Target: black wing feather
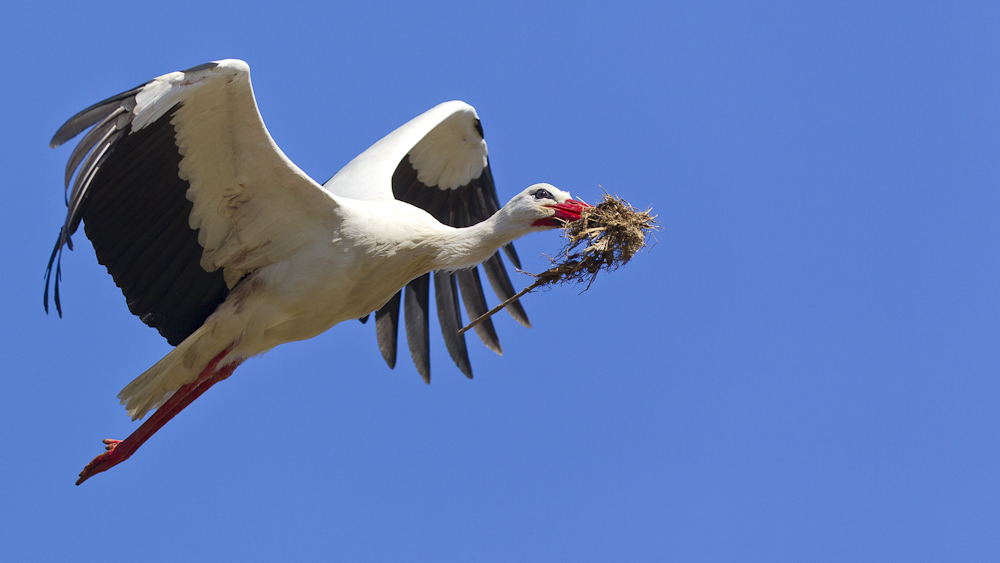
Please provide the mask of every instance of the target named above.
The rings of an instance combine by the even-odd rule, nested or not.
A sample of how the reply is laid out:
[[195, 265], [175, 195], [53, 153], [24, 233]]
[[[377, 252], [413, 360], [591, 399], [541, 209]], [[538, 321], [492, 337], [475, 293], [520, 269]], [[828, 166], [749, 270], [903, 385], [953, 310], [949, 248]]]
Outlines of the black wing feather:
[[425, 383], [430, 383], [429, 317], [429, 292], [430, 278], [429, 274], [425, 274], [407, 283], [404, 299], [404, 309], [407, 339], [408, 345], [414, 362]]
[[[443, 190], [436, 186], [427, 186], [418, 180], [417, 172], [407, 156], [400, 162], [392, 177], [393, 193], [396, 199], [424, 209], [443, 224], [461, 228], [475, 224], [491, 216], [500, 208], [491, 171], [487, 164], [479, 177], [456, 189]], [[467, 312], [472, 319], [477, 318], [488, 310], [478, 270], [472, 269], [464, 272], [434, 272], [435, 297], [442, 334], [449, 354], [462, 372], [471, 379], [472, 371], [465, 337], [456, 333], [463, 323], [459, 304], [459, 289]], [[419, 372], [429, 384], [430, 370], [427, 301], [429, 290], [429, 276], [423, 276], [407, 285], [404, 303], [407, 337], [412, 356]], [[377, 324], [379, 348], [390, 367], [394, 367], [398, 324], [398, 309], [401, 295], [398, 294], [375, 314], [382, 324]], [[488, 259], [484, 265], [488, 280], [499, 298], [505, 300], [513, 296], [515, 292], [499, 251]], [[501, 354], [501, 347], [493, 322], [487, 320], [474, 328], [477, 334], [490, 349]], [[530, 327], [530, 322], [519, 301], [506, 309], [521, 324]], [[515, 267], [520, 268], [520, 262], [512, 244], [507, 244], [503, 249]], [[477, 119], [476, 127], [481, 135], [482, 129]]]
[[[171, 122], [180, 104], [176, 105], [154, 122], [137, 131], [132, 131], [132, 112], [141, 86], [91, 106], [67, 121], [52, 138], [51, 146], [59, 146], [93, 125], [70, 156], [66, 173], [67, 188], [75, 171], [76, 179], [67, 201], [68, 213], [46, 270], [44, 301], [48, 311], [48, 291], [55, 264], [54, 301], [61, 316], [59, 291], [61, 251], [64, 245], [72, 249], [70, 237], [83, 221], [86, 234], [93, 243], [99, 262], [107, 268], [126, 298], [130, 311], [148, 325], [154, 327], [174, 346], [198, 329], [229, 293], [222, 270], [207, 272], [199, 265], [202, 249], [197, 240], [197, 231], [189, 227], [189, 217], [194, 204], [185, 197], [190, 184], [177, 175], [181, 158], [175, 140], [176, 132]], [[213, 62], [188, 71], [212, 67]]]
[[435, 298], [437, 306], [437, 312], [447, 350], [457, 366], [469, 379], [473, 378], [472, 370], [464, 335], [458, 335], [458, 331], [463, 325], [457, 292], [455, 288], [455, 272], [435, 271], [434, 276]]
[[[483, 265], [488, 280], [494, 291], [503, 301], [517, 294], [510, 279], [507, 274], [505, 266], [499, 253], [494, 253]], [[517, 300], [508, 305], [506, 309], [513, 318], [523, 326], [530, 328], [531, 326], [530, 322], [520, 300]]]
[[399, 312], [401, 296], [401, 292], [397, 292], [392, 298], [375, 313], [377, 339], [382, 356], [391, 369], [395, 367], [397, 355], [397, 345]]
[[[478, 272], [478, 268], [456, 272], [462, 299], [469, 314], [470, 319], [475, 319], [488, 312], [490, 308], [487, 304]], [[498, 354], [502, 354], [502, 350], [497, 333], [491, 319], [488, 318], [474, 327], [476, 333], [487, 347]]]
[[133, 99], [146, 84], [137, 87], [94, 104], [78, 113], [61, 126], [50, 141], [50, 148], [58, 147], [93, 125], [104, 119], [122, 105], [125, 100]]

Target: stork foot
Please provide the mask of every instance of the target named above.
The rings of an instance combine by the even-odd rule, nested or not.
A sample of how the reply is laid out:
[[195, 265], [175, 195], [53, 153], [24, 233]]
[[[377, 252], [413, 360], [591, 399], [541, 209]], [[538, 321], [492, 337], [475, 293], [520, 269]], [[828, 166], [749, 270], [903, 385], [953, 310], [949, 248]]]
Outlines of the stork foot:
[[107, 439], [102, 441], [105, 445], [106, 452], [95, 457], [92, 461], [88, 463], [79, 475], [76, 485], [79, 485], [90, 477], [106, 470], [123, 461], [129, 457], [129, 452], [116, 451], [116, 448], [123, 440]]
[[105, 449], [108, 451], [112, 451], [116, 446], [122, 442], [122, 440], [109, 439], [105, 439], [101, 442], [105, 444]]
[[129, 436], [124, 440], [105, 439], [103, 442], [107, 451], [93, 459], [81, 472], [75, 484], [79, 485], [92, 476], [107, 470], [129, 458], [150, 436], [214, 384], [229, 377], [242, 360], [232, 362], [216, 371], [217, 364], [230, 352], [228, 348], [215, 357], [202, 371], [196, 380], [182, 386], [154, 412], [154, 414]]

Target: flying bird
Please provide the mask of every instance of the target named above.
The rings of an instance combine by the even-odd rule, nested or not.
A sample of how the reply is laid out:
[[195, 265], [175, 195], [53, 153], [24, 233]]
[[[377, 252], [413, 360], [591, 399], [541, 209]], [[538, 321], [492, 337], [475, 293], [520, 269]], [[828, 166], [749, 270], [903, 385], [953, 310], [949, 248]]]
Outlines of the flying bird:
[[[316, 183], [283, 154], [266, 130], [254, 98], [247, 63], [225, 59], [162, 76], [89, 107], [65, 122], [49, 144], [55, 148], [89, 129], [70, 155], [65, 174], [68, 212], [46, 270], [44, 302], [48, 311], [50, 281], [54, 283], [54, 302], [60, 315], [61, 254], [82, 222], [98, 258], [122, 290], [130, 310], [176, 348], [124, 388], [118, 396], [133, 420], [154, 413], [125, 440], [104, 440], [107, 450], [84, 467], [77, 484], [127, 459], [159, 428], [214, 384], [230, 376], [241, 362], [283, 343], [309, 339], [348, 319], [366, 320], [374, 312], [378, 345], [389, 366], [394, 367], [401, 301], [410, 353], [425, 382], [430, 380], [429, 325], [430, 278], [433, 273], [437, 312], [448, 352], [463, 374], [473, 377], [465, 340], [457, 331], [462, 324], [458, 294], [473, 319], [487, 310], [477, 266], [481, 264], [501, 300], [515, 294], [499, 251], [520, 267], [511, 241], [529, 233], [555, 228], [577, 219], [588, 205], [549, 184], [533, 184], [500, 208], [476, 109], [460, 101], [442, 103], [398, 128], [351, 161], [323, 185]], [[485, 322], [475, 328], [488, 348], [501, 352], [493, 324]], [[508, 310], [522, 325], [531, 326], [518, 303]]]

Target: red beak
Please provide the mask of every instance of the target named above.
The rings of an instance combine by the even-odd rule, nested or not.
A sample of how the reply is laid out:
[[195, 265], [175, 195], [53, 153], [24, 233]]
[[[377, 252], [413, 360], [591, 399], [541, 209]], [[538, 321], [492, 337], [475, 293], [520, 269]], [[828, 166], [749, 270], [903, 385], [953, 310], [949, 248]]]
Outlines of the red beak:
[[555, 210], [555, 214], [551, 217], [539, 220], [533, 224], [537, 226], [553, 226], [557, 227], [561, 226], [565, 223], [576, 221], [581, 218], [583, 210], [592, 206], [584, 202], [571, 199], [567, 199], [564, 203], [546, 206]]

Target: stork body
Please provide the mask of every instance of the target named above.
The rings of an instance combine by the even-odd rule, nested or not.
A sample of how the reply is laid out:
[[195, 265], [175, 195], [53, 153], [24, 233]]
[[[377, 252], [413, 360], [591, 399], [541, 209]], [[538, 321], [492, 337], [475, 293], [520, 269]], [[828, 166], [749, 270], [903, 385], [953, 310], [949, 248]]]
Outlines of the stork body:
[[[229, 376], [241, 362], [283, 343], [311, 338], [346, 320], [366, 317], [375, 310], [380, 349], [390, 366], [394, 365], [401, 288], [406, 287], [407, 335], [418, 370], [429, 381], [427, 337], [428, 274], [434, 272], [438, 311], [447, 348], [460, 369], [471, 377], [464, 338], [452, 333], [460, 324], [457, 284], [471, 316], [486, 308], [475, 266], [485, 262], [491, 283], [502, 297], [513, 291], [497, 251], [504, 246], [516, 262], [510, 242], [530, 232], [547, 229], [576, 218], [585, 205], [546, 183], [531, 186], [498, 211], [481, 128], [474, 109], [461, 102], [444, 103], [404, 125], [348, 164], [323, 187], [315, 183], [284, 156], [267, 133], [256, 107], [245, 62], [226, 60], [163, 76], [84, 110], [65, 124], [52, 140], [55, 147], [93, 125], [70, 158], [66, 180], [79, 168], [68, 201], [69, 211], [49, 268], [82, 220], [99, 256], [126, 296], [130, 309], [177, 347], [122, 390], [118, 397], [134, 419], [158, 410], [126, 441], [106, 440], [108, 450], [83, 470], [78, 483], [128, 458], [155, 431], [211, 386]], [[487, 345], [499, 351], [494, 329], [490, 325], [478, 333]], [[523, 308], [512, 313], [526, 324]], [[57, 260], [55, 298], [59, 306]]]

